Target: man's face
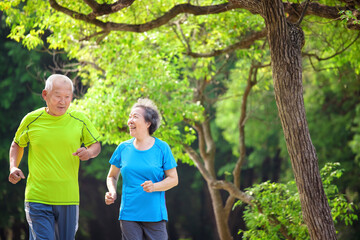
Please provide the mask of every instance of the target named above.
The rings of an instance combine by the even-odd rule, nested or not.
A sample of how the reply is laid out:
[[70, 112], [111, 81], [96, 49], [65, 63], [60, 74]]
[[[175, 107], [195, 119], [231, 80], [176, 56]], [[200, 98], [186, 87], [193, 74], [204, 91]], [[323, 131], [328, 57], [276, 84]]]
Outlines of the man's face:
[[52, 88], [50, 91], [43, 90], [42, 95], [47, 105], [49, 114], [55, 116], [60, 116], [66, 113], [66, 112], [69, 107], [73, 97], [72, 88], [70, 84], [66, 81], [60, 78], [54, 80]]

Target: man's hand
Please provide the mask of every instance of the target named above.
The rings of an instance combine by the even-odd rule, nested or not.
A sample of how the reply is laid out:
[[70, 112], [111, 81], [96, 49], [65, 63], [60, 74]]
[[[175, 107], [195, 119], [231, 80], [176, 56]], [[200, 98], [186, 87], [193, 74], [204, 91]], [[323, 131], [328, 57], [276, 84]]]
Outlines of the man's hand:
[[25, 177], [23, 173], [19, 168], [15, 167], [14, 167], [10, 169], [9, 179], [8, 177], [9, 181], [13, 184], [16, 184], [18, 182], [22, 179], [25, 179]]
[[89, 160], [90, 158], [90, 154], [87, 148], [83, 147], [82, 147], [78, 149], [77, 150], [75, 153], [73, 153], [74, 156], [78, 156], [80, 160], [85, 161]]
[[105, 203], [108, 205], [113, 204], [117, 198], [117, 196], [116, 192], [106, 192], [105, 197]]
[[155, 190], [154, 183], [152, 181], [148, 180], [149, 181], [146, 181], [140, 185], [142, 186], [144, 191], [147, 192], [151, 193], [152, 192]]

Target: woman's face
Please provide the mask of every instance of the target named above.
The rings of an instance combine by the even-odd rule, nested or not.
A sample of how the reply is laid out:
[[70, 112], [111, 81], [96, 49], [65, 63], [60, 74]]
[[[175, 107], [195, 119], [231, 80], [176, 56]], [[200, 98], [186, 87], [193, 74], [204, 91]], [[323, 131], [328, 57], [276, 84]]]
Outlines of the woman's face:
[[150, 123], [145, 121], [144, 115], [145, 111], [144, 109], [140, 107], [135, 107], [137, 108], [133, 108], [129, 116], [128, 123], [130, 134], [132, 136], [136, 138], [136, 137], [140, 137], [145, 135], [149, 135], [149, 133], [148, 129], [150, 125]]

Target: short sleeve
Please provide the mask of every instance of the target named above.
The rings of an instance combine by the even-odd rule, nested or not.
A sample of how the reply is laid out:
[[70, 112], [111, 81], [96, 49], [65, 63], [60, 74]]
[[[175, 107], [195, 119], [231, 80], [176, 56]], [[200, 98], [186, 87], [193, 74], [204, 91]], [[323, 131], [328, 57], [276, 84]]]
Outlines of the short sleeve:
[[26, 115], [22, 120], [15, 134], [14, 141], [16, 143], [21, 147], [25, 147], [27, 146], [29, 141], [28, 132], [28, 127], [30, 124], [30, 119], [29, 115]]
[[177, 164], [171, 150], [169, 146], [165, 141], [164, 144], [163, 150], [164, 154], [163, 165], [164, 170], [168, 170], [177, 167]]
[[84, 125], [82, 132], [82, 140], [83, 144], [87, 147], [97, 142], [100, 136], [94, 125], [92, 123], [85, 115], [82, 115], [82, 118]]
[[112, 155], [111, 159], [109, 161], [110, 164], [116, 166], [117, 168], [121, 168], [121, 151], [122, 147], [120, 144], [116, 149]]

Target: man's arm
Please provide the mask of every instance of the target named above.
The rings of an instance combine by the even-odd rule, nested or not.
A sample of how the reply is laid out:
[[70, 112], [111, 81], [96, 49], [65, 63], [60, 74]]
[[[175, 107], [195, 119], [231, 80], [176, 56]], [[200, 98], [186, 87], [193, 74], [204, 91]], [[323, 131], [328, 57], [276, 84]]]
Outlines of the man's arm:
[[25, 179], [25, 177], [23, 173], [18, 167], [20, 163], [23, 156], [24, 150], [24, 148], [19, 146], [18, 144], [13, 141], [10, 147], [9, 154], [9, 166], [10, 164], [9, 171], [10, 171], [9, 178], [8, 178], [11, 183], [15, 184], [21, 180], [21, 179]]
[[95, 158], [101, 151], [101, 146], [99, 142], [97, 142], [87, 147], [89, 148], [82, 147], [78, 149], [77, 150], [75, 153], [73, 153], [74, 156], [78, 156], [80, 160], [85, 161], [90, 160], [88, 159]]

